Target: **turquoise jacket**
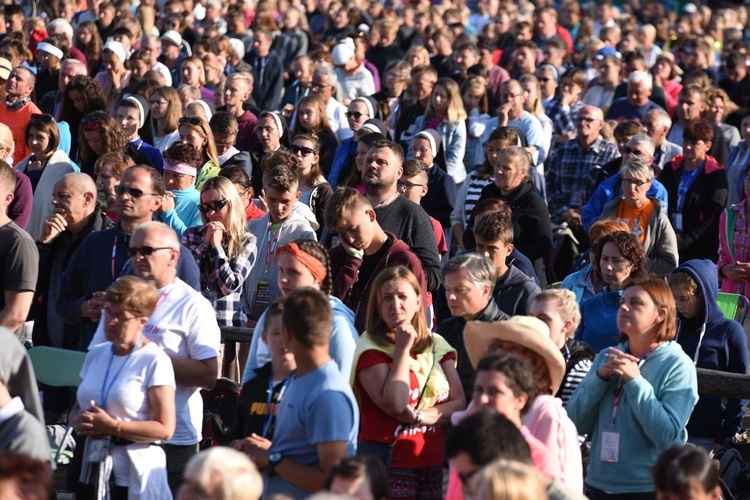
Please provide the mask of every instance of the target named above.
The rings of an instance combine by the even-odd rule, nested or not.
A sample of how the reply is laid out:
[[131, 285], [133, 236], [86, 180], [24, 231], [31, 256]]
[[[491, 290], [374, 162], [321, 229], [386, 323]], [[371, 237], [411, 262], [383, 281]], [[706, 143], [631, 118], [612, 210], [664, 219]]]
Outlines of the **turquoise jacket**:
[[174, 209], [162, 213], [160, 217], [162, 221], [174, 229], [180, 239], [188, 227], [203, 225], [198, 206], [200, 202], [200, 192], [191, 186], [185, 190], [174, 190], [170, 192], [174, 195], [175, 207]]
[[[662, 344], [651, 353], [641, 365], [641, 375], [626, 383], [617, 409], [614, 427], [610, 426], [616, 389], [619, 382], [619, 376], [612, 376], [608, 382], [598, 377], [597, 370], [607, 362], [606, 352], [598, 354], [590, 371], [571, 397], [566, 408], [581, 435], [588, 434], [592, 441], [591, 456], [586, 483], [595, 488], [614, 493], [652, 492], [655, 488], [649, 473], [659, 454], [674, 444], [686, 443], [687, 437], [686, 425], [698, 399], [696, 371], [692, 361], [675, 341], [670, 341]], [[601, 460], [603, 430], [619, 432], [619, 457], [617, 462], [605, 462]], [[627, 341], [615, 347], [624, 351], [629, 347]]]

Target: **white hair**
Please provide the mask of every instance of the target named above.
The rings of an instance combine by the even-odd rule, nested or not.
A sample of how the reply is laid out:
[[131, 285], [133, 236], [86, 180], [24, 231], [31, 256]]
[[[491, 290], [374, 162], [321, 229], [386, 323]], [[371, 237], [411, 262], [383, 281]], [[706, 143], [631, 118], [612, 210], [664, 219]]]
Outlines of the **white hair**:
[[213, 447], [201, 452], [190, 459], [185, 470], [185, 479], [189, 478], [204, 487], [213, 487], [217, 498], [223, 498], [241, 500], [256, 500], [260, 498], [262, 493], [263, 483], [261, 476], [253, 462], [244, 454], [228, 447]]
[[637, 134], [629, 140], [627, 144], [644, 144], [647, 153], [651, 156], [653, 156], [655, 152], [655, 146], [653, 140], [648, 135], [644, 134]]
[[338, 81], [337, 74], [334, 68], [326, 66], [321, 66], [314, 71], [314, 75], [323, 76], [327, 76], [328, 80], [328, 85], [335, 86]]
[[628, 83], [636, 84], [643, 83], [649, 88], [653, 88], [653, 81], [652, 77], [649, 72], [643, 71], [634, 71], [629, 74]]
[[656, 119], [657, 124], [667, 130], [671, 129], [672, 124], [672, 120], [668, 113], [662, 109], [656, 108], [647, 112], [646, 116], [653, 115]]

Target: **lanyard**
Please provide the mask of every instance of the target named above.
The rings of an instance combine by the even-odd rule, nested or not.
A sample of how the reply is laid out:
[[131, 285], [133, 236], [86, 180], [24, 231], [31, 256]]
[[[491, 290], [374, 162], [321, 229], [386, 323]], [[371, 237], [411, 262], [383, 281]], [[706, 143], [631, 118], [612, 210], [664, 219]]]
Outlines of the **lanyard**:
[[[273, 401], [273, 397], [274, 387], [273, 380], [269, 380], [269, 386], [266, 407], [266, 417], [263, 429], [262, 437], [266, 438], [272, 422], [275, 420], [275, 412], [271, 412], [271, 404]], [[282, 382], [275, 402], [280, 404], [284, 393], [288, 386], [291, 376]]]
[[[693, 357], [694, 365], [697, 366], [699, 357], [700, 350], [702, 345], [702, 343], [706, 330], [706, 325], [707, 324], [703, 323], [700, 330], [699, 339], [695, 352]], [[678, 332], [674, 340], [677, 341], [679, 337], [679, 327]]]
[[[615, 399], [613, 405], [610, 427], [614, 429], [615, 423], [617, 410], [619, 406], [622, 395], [624, 391], [623, 388], [623, 383], [622, 376], [620, 376], [617, 387], [615, 391]], [[639, 370], [647, 360], [649, 356], [655, 349], [661, 345], [661, 342], [655, 346], [639, 360], [638, 365]]]
[[111, 270], [112, 280], [114, 281], [117, 277], [115, 274], [115, 262], [116, 254], [118, 239], [117, 235], [115, 235], [114, 241], [111, 254]]
[[678, 186], [678, 191], [676, 212], [682, 214], [686, 196], [688, 191], [704, 167], [705, 162], [692, 171], [687, 171], [683, 170]]
[[264, 237], [264, 241], [266, 241], [267, 245], [267, 253], [265, 261], [265, 274], [264, 279], [266, 279], [268, 274], [268, 269], [271, 262], [273, 258], [280, 236], [283, 223], [278, 223], [278, 232], [274, 232], [274, 226], [270, 221], [267, 230]]
[[129, 360], [133, 352], [134, 352], [140, 348], [142, 340], [142, 334], [140, 334], [137, 342], [133, 347], [123, 363], [118, 369], [108, 387], [107, 386], [107, 382], [115, 353], [114, 345], [113, 344], [111, 354], [103, 382], [101, 391], [102, 393], [102, 401], [101, 408], [106, 409], [108, 397], [115, 382]]

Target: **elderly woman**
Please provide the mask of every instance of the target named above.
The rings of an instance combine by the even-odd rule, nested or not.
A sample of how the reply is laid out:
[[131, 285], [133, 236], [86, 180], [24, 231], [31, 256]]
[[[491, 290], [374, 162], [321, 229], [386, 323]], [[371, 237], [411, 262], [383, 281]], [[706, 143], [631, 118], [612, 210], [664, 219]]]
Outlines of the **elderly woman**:
[[681, 263], [692, 259], [705, 258], [715, 261], [718, 259], [719, 227], [719, 218], [725, 206], [728, 193], [727, 180], [723, 166], [706, 153], [711, 149], [714, 132], [713, 126], [705, 120], [698, 120], [688, 125], [683, 132], [683, 155], [678, 155], [666, 166], [659, 176], [659, 180], [667, 190], [670, 219], [677, 235], [677, 241]]
[[642, 244], [647, 258], [646, 268], [649, 274], [666, 278], [677, 266], [677, 257], [678, 253], [676, 236], [665, 210], [663, 202], [655, 197], [646, 196], [653, 179], [653, 169], [640, 157], [632, 156], [620, 170], [622, 182], [622, 198], [610, 201], [604, 208], [601, 218], [614, 218], [624, 221], [628, 226], [631, 233], [638, 237]]
[[191, 458], [186, 467], [185, 474], [185, 481], [181, 487], [177, 496], [177, 500], [201, 500], [207, 498], [223, 498], [237, 500], [257, 500], [261, 497], [263, 486], [262, 478], [253, 462], [244, 454], [227, 447], [212, 447]]
[[513, 243], [518, 250], [532, 261], [537, 275], [542, 279], [546, 276], [544, 262], [552, 247], [552, 236], [551, 221], [546, 204], [529, 179], [529, 172], [531, 165], [531, 157], [525, 148], [517, 146], [505, 147], [494, 159], [494, 183], [487, 185], [482, 191], [480, 201], [489, 198], [497, 198], [506, 202], [512, 211], [514, 234]]
[[572, 396], [567, 406], [567, 412], [581, 433], [591, 436], [592, 447], [586, 480], [588, 497], [593, 500], [611, 498], [655, 498], [650, 469], [660, 453], [675, 444], [684, 443], [687, 437], [686, 425], [698, 398], [696, 372], [691, 360], [675, 341], [676, 321], [675, 302], [669, 287], [662, 279], [653, 278], [642, 282], [628, 285], [624, 291], [617, 315], [617, 327], [622, 333], [619, 344], [600, 353], [596, 358], [592, 369]]
[[[83, 455], [82, 481], [93, 486], [93, 490], [82, 496], [86, 498], [104, 498], [108, 493], [114, 498], [160, 499], [168, 490], [165, 453], [157, 442], [170, 439], [175, 429], [175, 378], [171, 360], [162, 350], [143, 335], [143, 330], [158, 301], [158, 292], [154, 285], [134, 276], [125, 276], [114, 282], [106, 291], [102, 320], [107, 341], [90, 349], [81, 371], [81, 379], [71, 420], [73, 426], [80, 436], [86, 436], [85, 446], [80, 444], [78, 449]], [[108, 476], [114, 480], [110, 492]], [[92, 482], [98, 477], [98, 484]]]
[[429, 332], [423, 308], [419, 283], [413, 273], [404, 266], [385, 268], [374, 280], [367, 315], [367, 331], [361, 336], [356, 349], [351, 379], [361, 412], [360, 453], [377, 455], [389, 468], [390, 483], [395, 497], [434, 499], [442, 499], [443, 471], [442, 449], [445, 425], [450, 422], [451, 415], [465, 407], [465, 399], [460, 379], [454, 365], [456, 352], [441, 336]]

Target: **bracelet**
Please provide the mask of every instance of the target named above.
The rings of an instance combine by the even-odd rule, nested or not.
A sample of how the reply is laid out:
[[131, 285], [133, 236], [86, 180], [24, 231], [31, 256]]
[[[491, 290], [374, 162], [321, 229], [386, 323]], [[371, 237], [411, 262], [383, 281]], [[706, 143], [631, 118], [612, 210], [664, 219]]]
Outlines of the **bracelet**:
[[116, 435], [117, 437], [121, 437], [121, 426], [122, 422], [120, 421], [118, 421], [116, 427]]
[[415, 420], [414, 424], [420, 426], [423, 424], [424, 420], [424, 416], [422, 411], [421, 410], [417, 410], [415, 416]]

